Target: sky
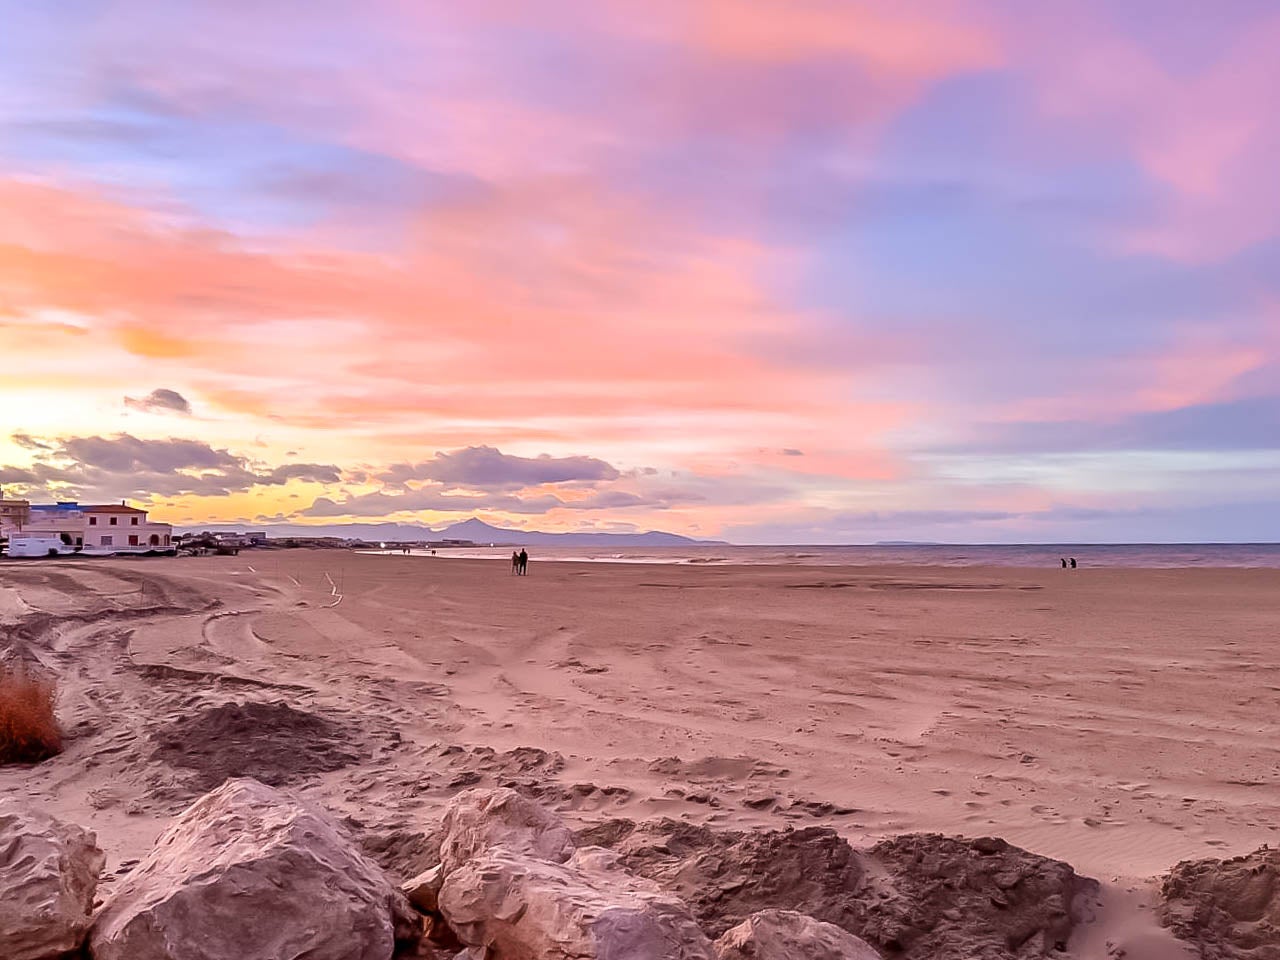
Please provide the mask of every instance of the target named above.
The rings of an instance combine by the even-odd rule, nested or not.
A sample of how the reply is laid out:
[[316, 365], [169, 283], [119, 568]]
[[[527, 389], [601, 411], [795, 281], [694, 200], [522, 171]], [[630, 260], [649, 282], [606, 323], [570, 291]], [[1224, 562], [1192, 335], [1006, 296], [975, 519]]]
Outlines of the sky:
[[658, 529], [743, 543], [1252, 541], [1280, 540], [1280, 72], [1280, 10], [1272, 0], [576, 0], [368, 0], [0, 1], [0, 483], [9, 497], [134, 501], [174, 524], [448, 523], [474, 516], [514, 529], [615, 531]]

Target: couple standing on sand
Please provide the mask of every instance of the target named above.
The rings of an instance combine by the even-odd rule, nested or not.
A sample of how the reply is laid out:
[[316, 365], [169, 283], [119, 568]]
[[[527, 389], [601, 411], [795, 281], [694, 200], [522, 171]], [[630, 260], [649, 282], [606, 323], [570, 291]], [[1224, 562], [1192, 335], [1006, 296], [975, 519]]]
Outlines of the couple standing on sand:
[[527, 575], [528, 553], [522, 548], [518, 553], [513, 551], [512, 558], [512, 573], [519, 576]]
[[1061, 558], [1060, 561], [1062, 569], [1067, 569], [1069, 567], [1074, 570], [1077, 566], [1077, 560], [1073, 557], [1071, 558]]

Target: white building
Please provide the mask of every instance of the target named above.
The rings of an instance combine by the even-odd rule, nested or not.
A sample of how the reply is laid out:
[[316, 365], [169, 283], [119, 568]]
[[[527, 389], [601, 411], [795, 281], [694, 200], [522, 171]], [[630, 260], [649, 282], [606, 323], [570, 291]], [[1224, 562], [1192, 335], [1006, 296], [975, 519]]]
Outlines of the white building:
[[148, 521], [147, 511], [122, 504], [85, 506], [81, 508], [84, 518], [84, 553], [132, 553], [172, 550], [172, 525]]
[[59, 538], [69, 546], [79, 549], [84, 546], [84, 518], [82, 509], [77, 502], [60, 502], [55, 504], [33, 505], [29, 506], [27, 519], [16, 532], [19, 536], [41, 538], [50, 537]]
[[102, 555], [155, 552], [169, 552], [174, 550], [171, 525], [149, 521], [147, 511], [124, 504], [82, 505], [75, 502], [62, 502], [53, 504], [29, 506], [25, 521], [12, 530], [11, 537], [56, 538], [75, 551], [90, 555]]

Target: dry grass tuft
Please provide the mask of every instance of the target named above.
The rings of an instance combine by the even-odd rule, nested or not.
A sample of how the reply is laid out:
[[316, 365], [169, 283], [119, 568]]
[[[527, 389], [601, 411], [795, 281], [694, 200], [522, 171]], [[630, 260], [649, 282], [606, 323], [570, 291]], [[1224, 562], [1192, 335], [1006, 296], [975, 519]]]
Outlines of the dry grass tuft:
[[62, 750], [62, 737], [54, 712], [56, 689], [54, 683], [29, 676], [25, 671], [0, 665], [0, 764], [39, 762], [55, 755]]

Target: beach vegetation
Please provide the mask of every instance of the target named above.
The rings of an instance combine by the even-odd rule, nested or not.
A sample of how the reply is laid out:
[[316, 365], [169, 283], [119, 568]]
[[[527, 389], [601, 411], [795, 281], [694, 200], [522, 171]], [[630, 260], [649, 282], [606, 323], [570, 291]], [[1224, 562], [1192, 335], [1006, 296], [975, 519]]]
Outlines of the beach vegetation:
[[62, 734], [55, 715], [56, 686], [54, 682], [31, 675], [23, 668], [0, 665], [0, 765], [20, 763], [37, 763], [58, 754], [62, 748]]

